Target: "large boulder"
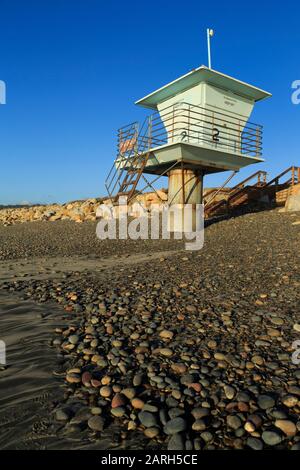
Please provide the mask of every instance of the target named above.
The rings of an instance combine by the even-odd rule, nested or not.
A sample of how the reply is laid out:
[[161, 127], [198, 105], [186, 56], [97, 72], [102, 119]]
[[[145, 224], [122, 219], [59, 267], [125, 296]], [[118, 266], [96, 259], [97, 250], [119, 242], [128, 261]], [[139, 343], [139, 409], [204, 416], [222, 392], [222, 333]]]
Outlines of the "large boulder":
[[287, 198], [285, 206], [285, 211], [289, 212], [292, 211], [300, 211], [300, 193], [298, 194], [292, 194]]

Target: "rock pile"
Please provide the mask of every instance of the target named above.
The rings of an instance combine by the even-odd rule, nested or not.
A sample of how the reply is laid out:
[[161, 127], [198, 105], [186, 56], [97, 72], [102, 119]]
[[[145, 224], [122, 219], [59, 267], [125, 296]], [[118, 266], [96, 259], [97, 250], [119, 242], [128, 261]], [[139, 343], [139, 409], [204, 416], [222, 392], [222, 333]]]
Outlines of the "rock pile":
[[[57, 204], [30, 206], [14, 208], [2, 208], [0, 211], [0, 223], [6, 225], [10, 225], [18, 223], [38, 221], [44, 221], [71, 220], [78, 223], [85, 221], [95, 221], [97, 217], [102, 217], [102, 211], [98, 208], [102, 204], [109, 206], [111, 202], [109, 199], [99, 199], [93, 198], [82, 201], [78, 201], [62, 204]], [[155, 192], [138, 195], [130, 204], [132, 210], [130, 213], [131, 216], [140, 216], [141, 206], [143, 206], [148, 210], [154, 205], [159, 209], [163, 202], [167, 200], [167, 191], [163, 189]]]
[[[7, 208], [4, 206], [0, 208], [0, 223], [6, 225], [11, 225], [19, 223], [38, 221], [46, 221], [69, 220], [79, 223], [86, 221], [94, 221], [98, 218], [102, 217], [106, 218], [108, 213], [106, 209], [112, 207], [112, 200], [103, 198], [93, 198], [85, 200], [77, 201], [62, 204], [56, 204], [16, 207]], [[164, 188], [151, 192], [138, 195], [130, 201], [128, 215], [132, 217], [138, 217], [144, 213], [151, 210], [156, 210], [161, 211], [168, 199], [168, 193], [167, 189]], [[207, 188], [203, 192], [209, 194], [214, 190]], [[118, 208], [114, 208], [114, 214], [118, 217]], [[218, 200], [223, 197], [223, 192], [214, 200]]]
[[78, 201], [64, 204], [38, 205], [38, 206], [2, 209], [0, 211], [0, 223], [7, 225], [11, 225], [16, 223], [20, 223], [47, 220], [47, 221], [68, 220], [72, 220], [79, 223], [85, 220], [96, 220], [96, 210], [99, 205], [99, 200], [95, 199], [89, 199], [84, 201]]

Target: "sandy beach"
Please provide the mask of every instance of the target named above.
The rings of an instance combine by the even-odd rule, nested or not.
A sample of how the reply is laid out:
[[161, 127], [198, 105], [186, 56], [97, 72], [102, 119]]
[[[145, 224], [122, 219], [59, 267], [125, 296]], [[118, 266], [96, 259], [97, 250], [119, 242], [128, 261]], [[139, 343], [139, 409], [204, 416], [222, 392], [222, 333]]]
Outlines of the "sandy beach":
[[300, 367], [292, 362], [293, 342], [299, 338], [300, 308], [300, 260], [299, 253], [300, 231], [297, 214], [282, 214], [274, 210], [239, 216], [212, 224], [206, 229], [204, 248], [198, 252], [185, 251], [182, 241], [98, 241], [95, 235], [95, 222], [85, 222], [79, 225], [69, 221], [24, 223], [0, 228], [0, 338], [7, 343], [7, 367], [0, 371], [0, 449], [122, 448], [187, 449], [221, 449], [300, 448]]

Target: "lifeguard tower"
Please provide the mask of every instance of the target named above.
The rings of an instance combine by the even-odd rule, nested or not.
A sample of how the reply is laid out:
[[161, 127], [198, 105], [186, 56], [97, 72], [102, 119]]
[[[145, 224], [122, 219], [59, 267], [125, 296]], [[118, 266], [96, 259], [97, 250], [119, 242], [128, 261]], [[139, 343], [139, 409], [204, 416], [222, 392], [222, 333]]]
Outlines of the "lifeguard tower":
[[263, 161], [262, 154], [262, 126], [248, 121], [255, 103], [272, 95], [268, 92], [202, 65], [135, 102], [136, 104], [154, 111], [141, 125], [135, 122], [118, 130], [118, 153], [114, 165], [106, 181], [106, 187], [109, 194], [115, 200], [124, 195], [130, 200], [136, 193], [138, 183], [149, 174], [160, 176], [167, 175], [169, 180], [168, 189], [168, 204], [201, 204], [202, 200], [204, 175], [217, 172], [232, 171]]

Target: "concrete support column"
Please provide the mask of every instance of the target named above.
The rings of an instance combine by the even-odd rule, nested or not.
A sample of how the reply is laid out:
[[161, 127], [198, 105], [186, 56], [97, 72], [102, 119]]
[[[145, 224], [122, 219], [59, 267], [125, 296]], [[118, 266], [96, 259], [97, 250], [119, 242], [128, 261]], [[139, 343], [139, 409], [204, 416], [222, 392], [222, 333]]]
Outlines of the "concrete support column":
[[[180, 169], [176, 169], [169, 172], [168, 201], [169, 206], [168, 229], [171, 232], [188, 232], [195, 231], [196, 227], [196, 204], [201, 204], [203, 197], [203, 174], [200, 170]], [[189, 217], [184, 217], [184, 213], [188, 214], [190, 210], [193, 218]]]

